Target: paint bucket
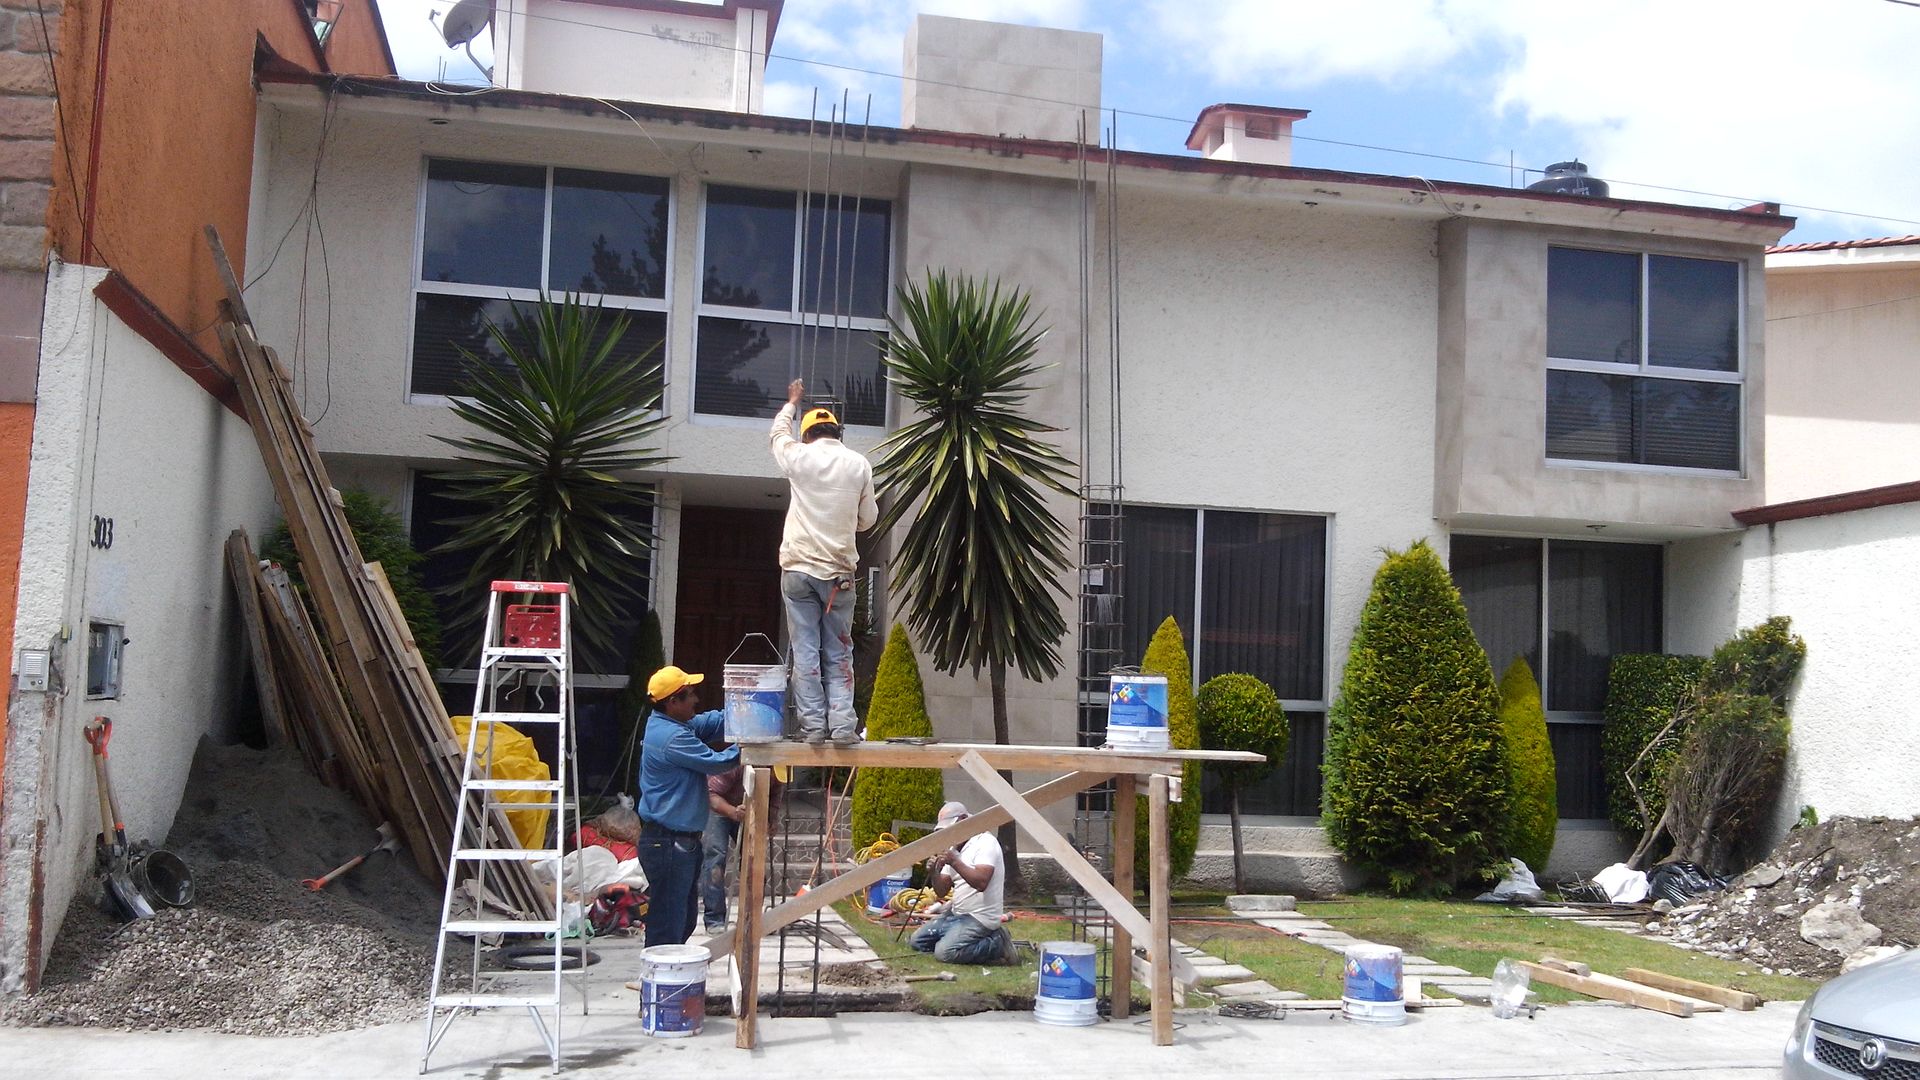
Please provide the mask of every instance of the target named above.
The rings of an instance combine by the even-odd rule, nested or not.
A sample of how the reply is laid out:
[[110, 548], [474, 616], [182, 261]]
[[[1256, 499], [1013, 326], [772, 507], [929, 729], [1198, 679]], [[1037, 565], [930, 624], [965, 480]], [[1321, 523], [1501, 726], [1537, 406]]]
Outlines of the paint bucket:
[[1130, 750], [1164, 750], [1169, 748], [1168, 719], [1168, 681], [1164, 675], [1116, 674], [1112, 675], [1106, 746], [1113, 749]]
[[784, 665], [761, 665], [727, 664], [723, 666], [723, 686], [725, 702], [724, 731], [727, 740], [736, 743], [763, 743], [779, 741], [783, 737], [787, 675]]
[[867, 910], [869, 914], [879, 915], [888, 912], [888, 904], [892, 897], [908, 886], [913, 872], [909, 869], [895, 872], [873, 883], [867, 889]]
[[131, 859], [129, 870], [137, 889], [156, 908], [163, 906], [182, 908], [191, 906], [194, 899], [194, 885], [191, 872], [185, 861], [169, 850], [153, 849]]
[[642, 952], [640, 1019], [644, 1033], [657, 1038], [680, 1038], [698, 1035], [702, 1029], [705, 1009], [706, 977], [709, 956], [707, 948], [687, 945], [661, 945], [644, 948]]
[[1058, 1026], [1088, 1026], [1097, 1023], [1096, 1000], [1096, 945], [1091, 942], [1054, 941], [1044, 943], [1040, 957], [1038, 986], [1034, 1016], [1038, 1022]]
[[1359, 944], [1346, 949], [1345, 974], [1342, 999], [1344, 1016], [1350, 1021], [1383, 1025], [1403, 1024], [1406, 1019], [1402, 979], [1402, 951], [1397, 947], [1373, 944]]

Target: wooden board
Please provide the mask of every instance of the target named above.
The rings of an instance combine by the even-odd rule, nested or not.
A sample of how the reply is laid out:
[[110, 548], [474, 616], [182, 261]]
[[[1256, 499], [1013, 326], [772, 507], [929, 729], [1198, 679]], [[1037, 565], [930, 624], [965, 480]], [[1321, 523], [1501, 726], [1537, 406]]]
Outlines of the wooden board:
[[1618, 980], [1609, 981], [1597, 976], [1582, 976], [1521, 960], [1520, 965], [1535, 980], [1592, 997], [1616, 1001], [1678, 1017], [1691, 1017], [1696, 1010], [1695, 1003], [1658, 990]]
[[[1134, 869], [1137, 795], [1137, 779], [1131, 775], [1122, 775], [1115, 778], [1111, 819], [1112, 837], [1112, 881], [1117, 892], [1128, 899], [1134, 896]], [[1115, 1019], [1126, 1019], [1131, 1013], [1133, 937], [1131, 931], [1116, 921], [1111, 924], [1110, 985], [1110, 1016]]]
[[1740, 1011], [1750, 1011], [1759, 1007], [1761, 1000], [1759, 996], [1748, 992], [1638, 968], [1628, 968], [1621, 973], [1621, 977], [1631, 982]]
[[1059, 773], [1073, 771], [1143, 775], [1177, 773], [1182, 762], [1257, 763], [1266, 760], [1256, 754], [1234, 751], [1177, 750], [1155, 751], [1124, 751], [1072, 746], [951, 743], [914, 744], [864, 741], [846, 747], [789, 742], [742, 745], [742, 760], [753, 766], [872, 767], [899, 768], [956, 768], [966, 754], [979, 754], [993, 769]]
[[1173, 1040], [1173, 998], [1170, 923], [1170, 897], [1169, 776], [1155, 775], [1148, 780], [1149, 793], [1150, 899], [1150, 955], [1152, 962], [1151, 1013], [1154, 1045], [1171, 1045]]
[[745, 770], [744, 793], [747, 811], [742, 832], [740, 880], [740, 907], [737, 932], [738, 946], [734, 951], [734, 972], [739, 1004], [736, 1026], [736, 1047], [752, 1050], [756, 1043], [758, 1003], [758, 971], [761, 940], [765, 933], [762, 911], [767, 864], [768, 812], [772, 779], [768, 768], [759, 767]]

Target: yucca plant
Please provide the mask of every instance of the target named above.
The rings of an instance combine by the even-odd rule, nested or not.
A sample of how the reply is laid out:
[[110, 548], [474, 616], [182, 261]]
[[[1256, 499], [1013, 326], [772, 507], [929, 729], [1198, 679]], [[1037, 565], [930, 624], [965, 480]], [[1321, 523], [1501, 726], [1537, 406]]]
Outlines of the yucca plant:
[[[1041, 365], [1033, 360], [1043, 333], [1025, 292], [931, 270], [924, 282], [899, 289], [900, 319], [891, 319], [885, 357], [891, 384], [920, 414], [876, 449], [878, 492], [887, 505], [878, 527], [886, 530], [911, 513], [911, 522], [890, 563], [909, 627], [936, 669], [951, 674], [963, 666], [989, 673], [996, 743], [1010, 742], [1006, 697], [1007, 668], [1035, 681], [1051, 678], [1060, 670], [1058, 644], [1066, 629], [1058, 576], [1068, 565], [1069, 533], [1046, 502], [1047, 491], [1070, 495], [1075, 465], [1039, 437], [1055, 429], [1020, 414]], [[1013, 827], [999, 830], [1010, 882], [1017, 883], [1017, 851]]]
[[647, 444], [661, 427], [659, 366], [646, 363], [648, 353], [624, 354], [618, 349], [629, 323], [625, 314], [606, 321], [599, 310], [569, 296], [557, 301], [545, 297], [529, 312], [516, 305], [511, 327], [488, 323], [487, 332], [506, 364], [490, 363], [463, 348], [469, 377], [452, 410], [482, 434], [436, 438], [460, 451], [461, 470], [445, 473], [450, 497], [471, 505], [474, 513], [447, 521], [457, 530], [437, 551], [467, 553], [471, 560], [463, 594], [495, 579], [566, 581], [574, 585], [574, 636], [585, 656], [608, 660], [614, 612], [644, 598], [640, 587], [654, 539], [649, 519], [654, 489], [635, 475], [670, 461]]

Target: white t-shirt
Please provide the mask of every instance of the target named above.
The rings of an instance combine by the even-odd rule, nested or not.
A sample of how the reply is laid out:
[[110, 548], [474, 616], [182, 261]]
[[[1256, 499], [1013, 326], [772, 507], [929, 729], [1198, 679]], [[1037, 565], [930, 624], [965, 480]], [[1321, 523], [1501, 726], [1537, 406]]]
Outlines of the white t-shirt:
[[1002, 850], [993, 832], [985, 832], [969, 839], [960, 850], [960, 859], [972, 867], [990, 867], [993, 872], [985, 891], [973, 889], [956, 871], [952, 871], [954, 882], [950, 896], [949, 910], [954, 913], [963, 913], [971, 915], [990, 928], [999, 928], [1003, 909], [1004, 882]]

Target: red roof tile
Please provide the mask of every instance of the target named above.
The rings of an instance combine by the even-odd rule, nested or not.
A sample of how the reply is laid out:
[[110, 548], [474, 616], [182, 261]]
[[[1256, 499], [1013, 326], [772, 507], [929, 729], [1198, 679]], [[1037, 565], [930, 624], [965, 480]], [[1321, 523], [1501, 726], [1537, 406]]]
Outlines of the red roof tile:
[[1920, 245], [1920, 233], [1901, 236], [1833, 241], [1823, 241], [1773, 246], [1766, 249], [1766, 254], [1773, 254], [1820, 251]]

